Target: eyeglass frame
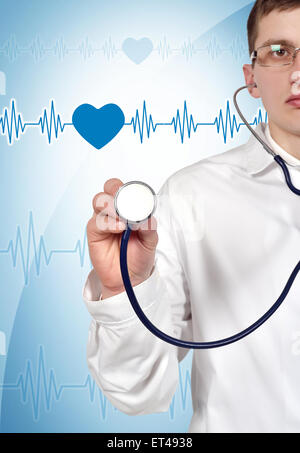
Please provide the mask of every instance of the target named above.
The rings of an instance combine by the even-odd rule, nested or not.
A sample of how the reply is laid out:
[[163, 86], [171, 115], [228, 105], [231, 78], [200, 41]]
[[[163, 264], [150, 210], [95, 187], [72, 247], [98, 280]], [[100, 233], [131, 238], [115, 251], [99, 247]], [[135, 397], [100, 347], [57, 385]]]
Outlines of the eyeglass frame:
[[[297, 53], [300, 49], [300, 47], [296, 48], [294, 46], [290, 45], [285, 45], [284, 43], [284, 46], [289, 47], [294, 49], [294, 52], [292, 56], [292, 61], [289, 63], [282, 64], [278, 65], [265, 65], [258, 63], [256, 63], [260, 66], [265, 67], [278, 67], [290, 65], [294, 63], [296, 56]], [[271, 44], [267, 45], [261, 46], [260, 47], [253, 51], [250, 58], [251, 58], [252, 62], [256, 60], [257, 60], [257, 53], [259, 49], [266, 47], [270, 47], [275, 44]]]

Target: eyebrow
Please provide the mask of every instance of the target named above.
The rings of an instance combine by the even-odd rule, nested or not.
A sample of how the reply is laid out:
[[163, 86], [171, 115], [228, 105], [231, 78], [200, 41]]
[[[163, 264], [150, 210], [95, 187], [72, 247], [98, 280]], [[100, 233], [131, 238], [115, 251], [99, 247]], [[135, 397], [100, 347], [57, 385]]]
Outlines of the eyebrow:
[[266, 41], [260, 46], [259, 47], [275, 44], [291, 45], [291, 46], [295, 47], [295, 43], [289, 40], [285, 39], [269, 39]]

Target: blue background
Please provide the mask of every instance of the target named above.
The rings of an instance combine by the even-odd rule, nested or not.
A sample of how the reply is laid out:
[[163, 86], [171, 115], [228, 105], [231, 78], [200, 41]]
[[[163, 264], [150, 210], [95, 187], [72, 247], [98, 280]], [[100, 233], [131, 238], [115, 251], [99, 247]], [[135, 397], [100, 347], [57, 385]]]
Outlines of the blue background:
[[[0, 388], [1, 413], [0, 432], [187, 432], [192, 414], [190, 387], [192, 350], [180, 365], [180, 382], [168, 413], [131, 417], [112, 407], [90, 377], [86, 362], [86, 348], [90, 318], [82, 299], [82, 289], [91, 266], [84, 228], [92, 214], [92, 197], [101, 191], [107, 178], [118, 177], [124, 182], [142, 179], [158, 191], [167, 177], [180, 168], [239, 145], [248, 139], [249, 133], [237, 116], [232, 101], [233, 92], [245, 83], [241, 65], [249, 62], [246, 24], [253, 2], [239, 0], [202, 2], [197, 0], [159, 1], [43, 0], [0, 0], [0, 71], [6, 75], [0, 78], [1, 233], [0, 238]], [[125, 125], [118, 136], [100, 151], [94, 149], [79, 136], [72, 125], [72, 113], [81, 103], [89, 103], [98, 108], [108, 103], [119, 104], [125, 115]], [[153, 51], [140, 62], [121, 48], [127, 38], [151, 40]], [[246, 109], [249, 121], [254, 123], [265, 113], [261, 105], [245, 92], [240, 98], [242, 112]]]

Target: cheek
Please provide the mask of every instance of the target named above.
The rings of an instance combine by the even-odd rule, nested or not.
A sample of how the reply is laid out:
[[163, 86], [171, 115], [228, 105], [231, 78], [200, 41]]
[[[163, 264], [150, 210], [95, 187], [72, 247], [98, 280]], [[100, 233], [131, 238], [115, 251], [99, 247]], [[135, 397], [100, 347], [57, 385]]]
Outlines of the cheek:
[[291, 86], [287, 76], [282, 73], [267, 73], [267, 70], [258, 75], [260, 76], [257, 81], [260, 91], [262, 102], [266, 111], [273, 116], [277, 116], [278, 112], [282, 111], [282, 107], [290, 93]]
[[264, 81], [261, 85], [260, 84], [262, 100], [264, 106], [267, 111], [271, 111], [277, 108], [278, 103], [280, 98], [280, 94], [278, 88], [278, 84], [273, 80]]

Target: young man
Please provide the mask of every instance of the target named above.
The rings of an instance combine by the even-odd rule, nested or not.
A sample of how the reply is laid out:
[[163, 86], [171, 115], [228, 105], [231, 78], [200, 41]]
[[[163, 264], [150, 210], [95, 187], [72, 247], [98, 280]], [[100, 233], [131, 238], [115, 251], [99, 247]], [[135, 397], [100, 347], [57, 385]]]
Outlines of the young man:
[[[209, 341], [227, 337], [246, 328], [261, 316], [278, 298], [299, 259], [300, 199], [287, 188], [281, 168], [252, 135], [248, 143], [216, 156], [204, 159], [173, 174], [162, 187], [155, 217], [149, 230], [140, 228], [132, 232], [128, 246], [128, 268], [137, 298], [150, 321], [168, 335], [188, 341]], [[117, 217], [113, 207], [113, 197], [123, 181], [111, 179], [104, 184], [104, 191], [93, 198], [94, 213], [87, 226], [90, 257], [94, 266], [84, 287], [83, 298], [92, 317], [87, 350], [88, 366], [95, 381], [112, 404], [127, 414], [136, 415], [167, 411], [178, 384], [178, 363], [187, 355], [188, 349], [175, 347], [158, 339], [144, 327], [133, 311], [123, 286], [119, 264], [120, 236], [125, 226]], [[223, 348], [204, 350], [194, 350], [191, 381], [194, 412], [188, 432], [287, 432], [300, 431], [300, 304], [300, 281], [298, 277], [283, 305], [262, 327], [243, 340]], [[243, 66], [246, 84], [257, 83], [248, 90], [254, 98], [261, 97], [269, 118], [269, 124], [259, 124], [255, 130], [288, 164], [294, 184], [300, 188], [300, 109], [296, 102], [286, 102], [299, 89], [300, 55], [287, 46], [300, 47], [300, 1], [257, 0], [249, 17], [248, 30], [250, 56], [255, 51], [253, 64]], [[290, 64], [280, 65], [277, 59], [287, 56], [290, 49]]]

